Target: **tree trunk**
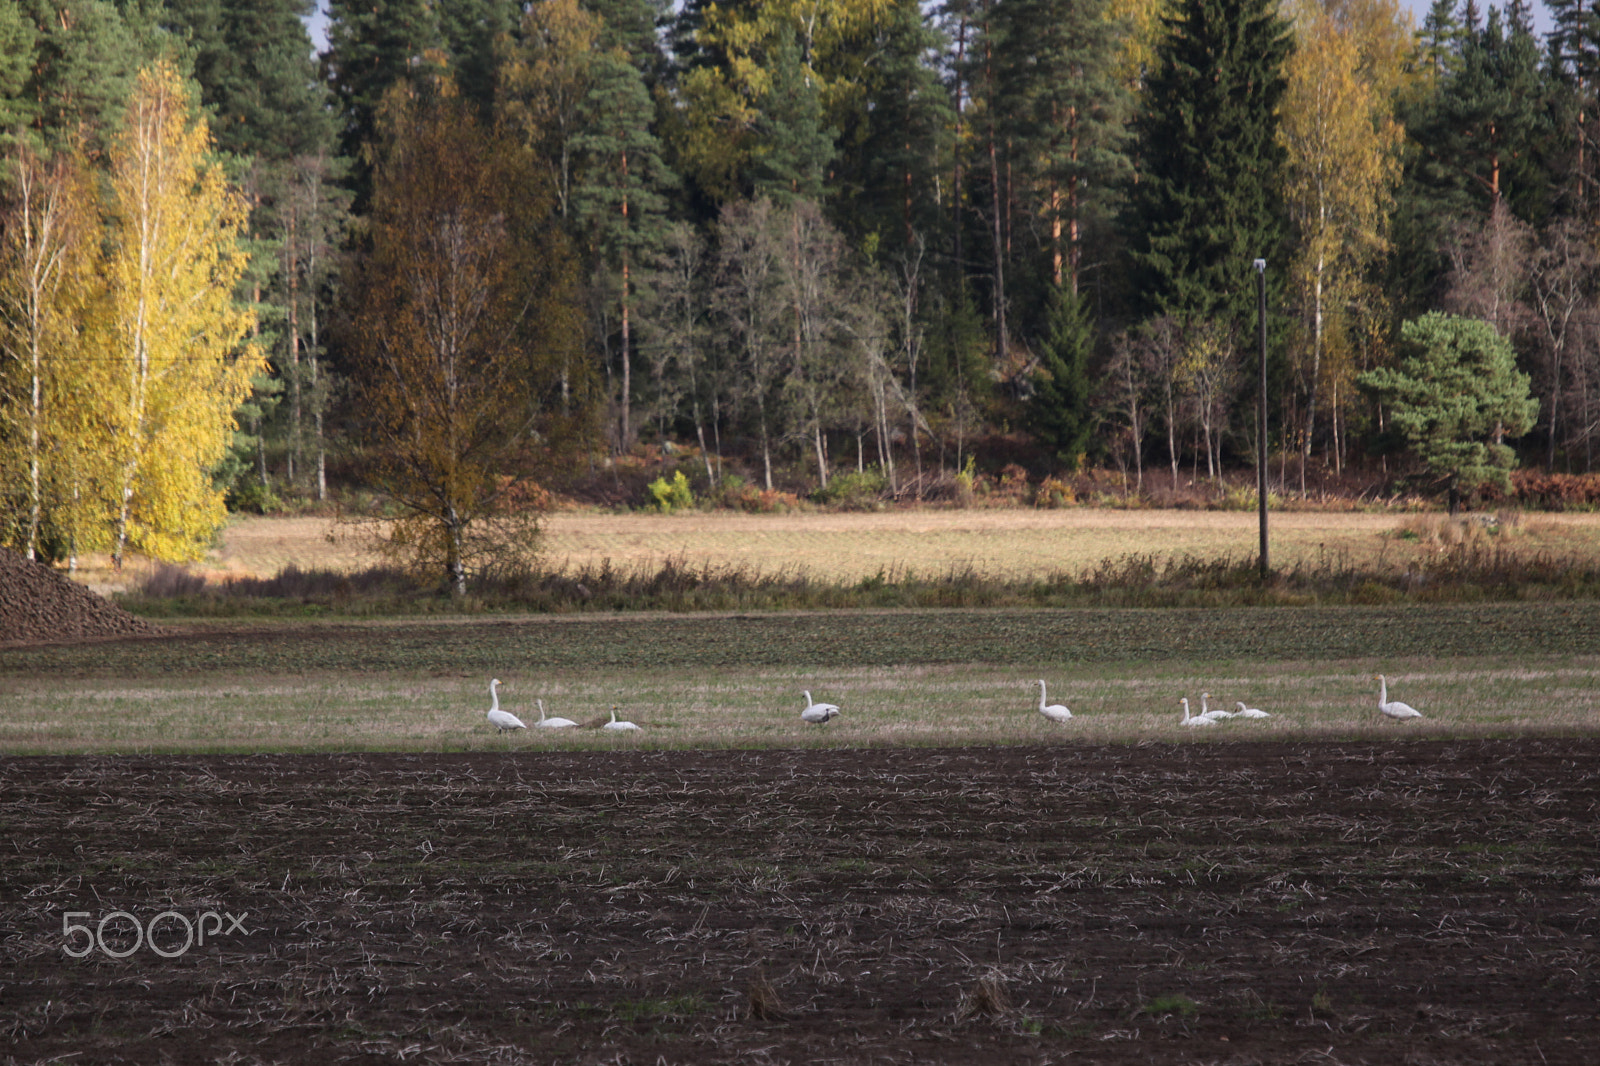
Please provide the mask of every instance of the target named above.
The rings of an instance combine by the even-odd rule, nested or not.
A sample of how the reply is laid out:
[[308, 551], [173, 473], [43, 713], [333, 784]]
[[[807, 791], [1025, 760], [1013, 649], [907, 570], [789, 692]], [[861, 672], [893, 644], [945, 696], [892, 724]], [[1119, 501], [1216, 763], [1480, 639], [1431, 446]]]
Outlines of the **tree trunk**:
[[[991, 184], [992, 230], [994, 273], [993, 312], [996, 330], [996, 362], [1003, 361], [1008, 350], [1005, 289], [1005, 248], [1002, 229], [1002, 199], [995, 124], [992, 107], [989, 112], [987, 144]], [[985, 32], [985, 76], [992, 99], [993, 93], [992, 51], [989, 33]]]
[[298, 324], [298, 276], [296, 246], [296, 211], [291, 204], [288, 220], [288, 232], [286, 246], [286, 269], [288, 285], [288, 349], [290, 368], [290, 422], [287, 463], [287, 482], [293, 489], [300, 466], [301, 419], [302, 415], [301, 398], [300, 351]]
[[1324, 340], [1323, 286], [1324, 257], [1319, 254], [1313, 277], [1313, 330], [1312, 365], [1308, 390], [1304, 437], [1301, 448], [1299, 477], [1301, 498], [1305, 499], [1307, 494], [1306, 473], [1314, 430], [1314, 421], [1320, 374], [1320, 363]]
[[[631, 361], [630, 338], [630, 267], [626, 238], [629, 214], [629, 202], [625, 194], [621, 202], [624, 237], [621, 250], [622, 280], [621, 301], [621, 434], [619, 451], [626, 452], [631, 445]], [[627, 155], [625, 150], [621, 156], [622, 179], [625, 187], [627, 180]]]

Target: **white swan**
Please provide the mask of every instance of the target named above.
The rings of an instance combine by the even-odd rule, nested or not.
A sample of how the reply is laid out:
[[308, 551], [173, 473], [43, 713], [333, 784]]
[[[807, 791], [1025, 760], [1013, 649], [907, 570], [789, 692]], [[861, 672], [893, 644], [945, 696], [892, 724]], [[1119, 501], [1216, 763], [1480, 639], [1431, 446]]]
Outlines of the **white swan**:
[[619, 721], [616, 716], [616, 707], [614, 704], [611, 709], [611, 721], [601, 726], [603, 730], [619, 732], [632, 731], [638, 731], [641, 727], [630, 721]]
[[1382, 714], [1395, 719], [1406, 719], [1423, 717], [1419, 711], [1404, 702], [1397, 701], [1391, 702], [1387, 701], [1386, 680], [1384, 675], [1380, 674], [1372, 678], [1380, 682], [1380, 692], [1378, 708]]
[[1187, 726], [1209, 726], [1215, 724], [1215, 720], [1210, 718], [1198, 716], [1191, 716], [1187, 697], [1180, 699], [1184, 715], [1179, 724]]
[[824, 724], [840, 714], [840, 710], [836, 705], [825, 703], [814, 703], [810, 691], [803, 691], [807, 705], [802, 711], [800, 716], [804, 722], [819, 724]]
[[1066, 706], [1058, 704], [1046, 706], [1046, 683], [1042, 678], [1038, 682], [1040, 687], [1039, 712], [1052, 721], [1063, 722], [1072, 719], [1072, 712]]
[[1235, 713], [1221, 708], [1209, 709], [1208, 704], [1209, 692], [1201, 692], [1202, 711], [1199, 717], [1214, 721], [1233, 718]]
[[574, 727], [578, 724], [572, 720], [561, 717], [546, 717], [541, 698], [537, 702], [540, 713], [540, 719], [536, 726], [540, 728], [563, 728]]
[[490, 723], [496, 726], [499, 732], [503, 733], [509, 730], [522, 729], [526, 728], [523, 722], [514, 715], [499, 709], [497, 687], [500, 683], [498, 679], [493, 679], [490, 684], [492, 707], [487, 713], [487, 718]]
[[1269, 713], [1256, 708], [1247, 707], [1241, 700], [1236, 703], [1237, 711], [1233, 713], [1235, 717], [1243, 717], [1257, 719], [1271, 718], [1273, 716]]

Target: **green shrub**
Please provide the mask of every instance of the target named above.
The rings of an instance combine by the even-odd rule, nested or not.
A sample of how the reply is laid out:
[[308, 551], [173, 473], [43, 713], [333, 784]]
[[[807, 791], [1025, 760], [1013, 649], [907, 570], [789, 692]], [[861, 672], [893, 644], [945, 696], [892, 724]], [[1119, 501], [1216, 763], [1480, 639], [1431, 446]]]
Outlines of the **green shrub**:
[[659, 477], [647, 486], [655, 507], [663, 514], [669, 514], [676, 510], [682, 510], [692, 508], [695, 502], [688, 480], [682, 470], [677, 470], [670, 481], [664, 476]]
[[237, 513], [243, 512], [265, 515], [273, 513], [282, 508], [282, 503], [278, 496], [266, 485], [253, 477], [239, 480], [226, 495], [225, 504], [230, 511]]
[[880, 503], [887, 486], [887, 479], [875, 468], [862, 471], [840, 474], [832, 478], [827, 486], [817, 490], [811, 498], [819, 504], [832, 505], [847, 509], [871, 509]]

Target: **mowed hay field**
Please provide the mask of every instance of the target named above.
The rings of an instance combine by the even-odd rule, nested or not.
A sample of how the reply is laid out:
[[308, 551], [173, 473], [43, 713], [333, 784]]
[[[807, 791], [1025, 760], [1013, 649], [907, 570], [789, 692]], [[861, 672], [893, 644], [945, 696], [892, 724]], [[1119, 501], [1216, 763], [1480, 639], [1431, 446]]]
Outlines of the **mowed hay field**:
[[[1080, 572], [1103, 561], [1135, 554], [1166, 558], [1254, 558], [1258, 547], [1257, 516], [1252, 512], [1069, 508], [1060, 510], [984, 509], [754, 515], [719, 512], [679, 514], [557, 512], [545, 524], [547, 564], [556, 568], [595, 566], [608, 559], [616, 568], [654, 568], [669, 559], [770, 573], [801, 571], [822, 579], [852, 582], [879, 574], [939, 574], [967, 567], [989, 576], [1023, 577]], [[1398, 564], [1435, 546], [1397, 535], [1416, 516], [1394, 513], [1287, 512], [1269, 515], [1270, 553], [1273, 566]], [[215, 575], [271, 576], [287, 565], [351, 570], [376, 561], [367, 546], [326, 518], [237, 518], [202, 568]], [[1549, 552], [1565, 557], [1600, 559], [1600, 514], [1539, 514], [1521, 516], [1501, 542], [1525, 552]]]

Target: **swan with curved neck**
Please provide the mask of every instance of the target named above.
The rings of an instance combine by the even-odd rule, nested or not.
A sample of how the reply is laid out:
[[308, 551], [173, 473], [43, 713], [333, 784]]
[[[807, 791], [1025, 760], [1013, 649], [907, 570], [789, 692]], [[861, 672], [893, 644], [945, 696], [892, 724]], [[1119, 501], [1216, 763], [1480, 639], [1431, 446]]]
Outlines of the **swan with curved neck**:
[[1200, 716], [1191, 716], [1188, 698], [1184, 697], [1179, 701], [1183, 709], [1183, 717], [1179, 723], [1185, 726], [1208, 726], [1216, 724], [1213, 719]]
[[1257, 719], [1271, 718], [1273, 716], [1269, 713], [1256, 708], [1247, 707], [1241, 700], [1236, 703], [1237, 710], [1234, 713], [1236, 717], [1241, 717]]
[[514, 715], [500, 709], [498, 701], [497, 687], [501, 682], [497, 679], [493, 679], [490, 684], [492, 706], [487, 715], [487, 719], [502, 734], [509, 730], [526, 729], [524, 723]]
[[611, 709], [611, 721], [601, 726], [602, 730], [617, 732], [636, 731], [642, 728], [630, 721], [619, 721], [616, 716], [617, 709], [614, 704]]
[[541, 699], [536, 700], [540, 713], [540, 720], [536, 723], [536, 727], [543, 728], [565, 728], [574, 727], [578, 724], [573, 720], [562, 717], [547, 717]]
[[1040, 688], [1040, 693], [1038, 711], [1051, 721], [1062, 722], [1070, 720], [1073, 716], [1069, 708], [1061, 704], [1047, 705], [1046, 688], [1046, 682], [1042, 678], [1037, 682]]
[[1399, 720], [1423, 717], [1419, 711], [1404, 702], [1396, 701], [1390, 702], [1387, 698], [1386, 679], [1384, 675], [1380, 674], [1373, 677], [1380, 682], [1380, 691], [1378, 707], [1381, 713], [1391, 718]]
[[840, 710], [836, 705], [825, 703], [814, 703], [810, 692], [807, 690], [803, 692], [806, 700], [806, 706], [802, 711], [800, 716], [804, 722], [816, 724], [824, 724], [840, 714]]

